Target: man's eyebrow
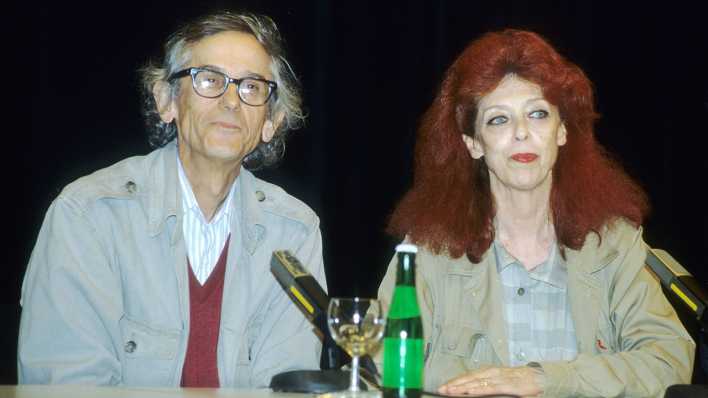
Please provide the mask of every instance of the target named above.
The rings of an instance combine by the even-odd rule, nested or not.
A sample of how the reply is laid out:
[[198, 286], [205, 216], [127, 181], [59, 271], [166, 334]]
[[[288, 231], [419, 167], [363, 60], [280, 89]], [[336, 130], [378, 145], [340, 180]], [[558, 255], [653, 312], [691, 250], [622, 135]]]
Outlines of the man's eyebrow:
[[254, 72], [247, 71], [246, 75], [243, 77], [249, 77], [256, 78], [264, 80], [267, 80], [266, 77], [258, 73]]
[[222, 68], [215, 65], [207, 64], [203, 65], [201, 65], [196, 68], [210, 69], [209, 70], [217, 71], [222, 73], [226, 73]]
[[[260, 79], [267, 80], [266, 77], [256, 72], [246, 71], [244, 75], [236, 77], [232, 76], [229, 77], [236, 78], [243, 78], [247, 77], [256, 78]], [[208, 69], [220, 72], [228, 75], [228, 74], [224, 69], [220, 67], [215, 65], [208, 64], [206, 65], [202, 65], [198, 67], [201, 68]]]

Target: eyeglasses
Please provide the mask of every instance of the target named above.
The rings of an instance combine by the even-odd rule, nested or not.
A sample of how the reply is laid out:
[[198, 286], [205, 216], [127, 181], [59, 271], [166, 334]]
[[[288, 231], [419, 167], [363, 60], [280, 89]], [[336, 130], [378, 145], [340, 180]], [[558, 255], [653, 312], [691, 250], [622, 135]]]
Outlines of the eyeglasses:
[[204, 68], [191, 67], [174, 73], [168, 77], [168, 82], [191, 74], [193, 88], [198, 95], [207, 98], [216, 98], [222, 96], [226, 91], [230, 83], [236, 84], [238, 94], [240, 99], [245, 103], [252, 106], [263, 106], [277, 89], [277, 83], [263, 79], [251, 77], [247, 77], [240, 79], [235, 79], [230, 77], [224, 73]]

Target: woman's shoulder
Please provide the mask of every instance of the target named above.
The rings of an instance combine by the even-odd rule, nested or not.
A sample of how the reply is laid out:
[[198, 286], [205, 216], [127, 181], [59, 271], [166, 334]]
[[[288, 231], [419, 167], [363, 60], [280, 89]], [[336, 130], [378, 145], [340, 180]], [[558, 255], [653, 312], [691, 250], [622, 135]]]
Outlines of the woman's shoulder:
[[435, 250], [427, 245], [418, 245], [418, 250], [416, 258], [416, 265], [419, 272], [425, 275], [429, 278], [433, 277], [438, 278], [443, 275], [451, 273], [458, 274], [467, 274], [472, 272], [476, 264], [472, 263], [465, 254], [455, 258], [449, 252], [443, 248], [439, 250]]
[[589, 233], [583, 246], [577, 254], [577, 259], [588, 272], [593, 273], [607, 267], [615, 268], [622, 264], [627, 264], [628, 256], [632, 259], [630, 263], [637, 263], [636, 267], [641, 267], [643, 262], [640, 258], [645, 251], [642, 236], [642, 228], [624, 219], [617, 219], [605, 224], [599, 231]]
[[589, 233], [584, 246], [588, 246], [588, 242], [593, 246], [607, 250], [616, 250], [623, 247], [633, 245], [638, 238], [641, 238], [642, 232], [642, 227], [634, 224], [623, 218], [618, 218], [608, 222], [596, 233], [593, 232]]

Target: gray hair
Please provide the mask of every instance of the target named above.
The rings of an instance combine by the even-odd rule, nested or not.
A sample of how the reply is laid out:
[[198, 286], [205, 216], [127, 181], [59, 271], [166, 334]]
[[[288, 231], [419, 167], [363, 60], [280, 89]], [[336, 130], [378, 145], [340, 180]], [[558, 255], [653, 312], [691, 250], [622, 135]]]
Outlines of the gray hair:
[[283, 113], [283, 119], [270, 142], [262, 142], [243, 159], [243, 166], [252, 170], [276, 164], [284, 156], [286, 132], [300, 127], [305, 118], [302, 108], [302, 101], [299, 82], [285, 56], [284, 43], [275, 23], [267, 16], [247, 13], [241, 14], [223, 12], [206, 16], [183, 26], [170, 36], [164, 47], [164, 58], [161, 63], [150, 62], [140, 70], [143, 99], [142, 110], [148, 129], [148, 139], [151, 146], [157, 148], [165, 145], [177, 137], [177, 127], [175, 121], [166, 123], [161, 120], [153, 94], [154, 85], [161, 81], [169, 83], [172, 97], [179, 95], [179, 83], [167, 81], [168, 77], [181, 69], [190, 61], [190, 46], [206, 37], [228, 31], [233, 31], [251, 34], [260, 42], [271, 58], [271, 72], [278, 88], [267, 105], [270, 118]]

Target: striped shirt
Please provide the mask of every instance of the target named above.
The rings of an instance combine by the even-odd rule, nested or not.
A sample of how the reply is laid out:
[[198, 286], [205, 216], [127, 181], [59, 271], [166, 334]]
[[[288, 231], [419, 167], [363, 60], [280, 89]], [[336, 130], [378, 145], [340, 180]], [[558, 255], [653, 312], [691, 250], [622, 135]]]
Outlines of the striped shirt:
[[503, 290], [504, 300], [504, 313], [507, 325], [509, 361], [512, 366], [521, 366], [534, 361], [571, 360], [577, 356], [577, 345], [574, 325], [567, 293], [567, 269], [557, 246], [553, 245], [547, 260], [530, 271], [526, 270], [520, 262], [509, 253], [500, 242], [494, 241], [494, 247], [498, 271]]
[[204, 284], [214, 269], [230, 232], [231, 218], [230, 204], [233, 199], [236, 183], [232, 185], [226, 198], [210, 222], [206, 220], [198, 204], [178, 155], [177, 159], [179, 180], [182, 194], [183, 222], [182, 226], [188, 258], [193, 272], [200, 284]]

